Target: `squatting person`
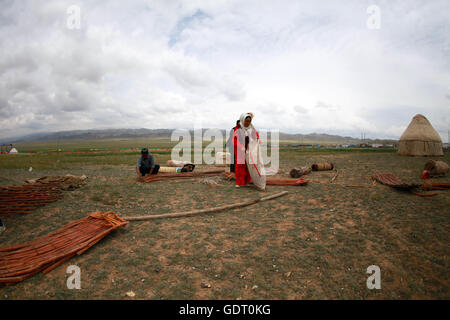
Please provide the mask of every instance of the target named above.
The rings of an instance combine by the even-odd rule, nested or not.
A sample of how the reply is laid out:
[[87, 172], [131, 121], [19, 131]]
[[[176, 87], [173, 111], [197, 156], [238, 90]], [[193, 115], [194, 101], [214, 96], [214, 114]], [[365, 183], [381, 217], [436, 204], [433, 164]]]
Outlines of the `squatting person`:
[[139, 158], [137, 162], [136, 169], [137, 175], [141, 178], [147, 175], [153, 174], [157, 174], [159, 170], [160, 166], [154, 162], [154, 158], [152, 154], [150, 154], [147, 148], [142, 148], [141, 152], [141, 156]]

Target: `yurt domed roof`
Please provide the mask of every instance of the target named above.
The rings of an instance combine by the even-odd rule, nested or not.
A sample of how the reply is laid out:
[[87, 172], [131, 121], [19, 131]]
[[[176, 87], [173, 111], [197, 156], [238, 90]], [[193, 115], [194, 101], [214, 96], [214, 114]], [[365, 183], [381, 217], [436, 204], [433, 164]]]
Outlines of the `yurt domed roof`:
[[413, 118], [411, 122], [400, 138], [400, 141], [423, 141], [438, 142], [442, 142], [442, 141], [439, 135], [426, 117], [420, 114], [416, 114]]

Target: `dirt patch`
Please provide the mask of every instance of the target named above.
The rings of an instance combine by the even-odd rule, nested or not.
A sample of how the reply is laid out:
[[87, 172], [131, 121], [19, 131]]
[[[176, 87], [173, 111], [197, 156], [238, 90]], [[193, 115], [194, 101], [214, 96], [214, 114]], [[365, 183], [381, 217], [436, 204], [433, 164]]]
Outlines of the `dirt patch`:
[[[98, 158], [102, 165], [82, 162], [79, 168], [75, 162], [71, 171], [64, 169], [37, 169], [32, 171], [0, 168], [1, 185], [22, 184], [24, 180], [46, 175], [85, 174], [89, 177], [88, 185], [64, 194], [63, 199], [28, 214], [4, 219], [8, 230], [1, 236], [2, 246], [31, 240], [96, 211], [113, 211], [124, 217], [186, 211], [230, 204], [285, 190], [290, 192], [285, 197], [244, 208], [189, 218], [134, 222], [110, 235], [82, 255], [74, 258], [46, 275], [37, 275], [12, 287], [0, 288], [0, 298], [13, 299], [133, 299], [124, 295], [131, 290], [136, 294], [135, 299], [441, 299], [449, 299], [448, 252], [450, 223], [448, 215], [450, 196], [445, 190], [431, 200], [396, 191], [384, 186], [354, 188], [343, 185], [370, 185], [369, 175], [379, 172], [391, 172], [407, 182], [418, 181], [425, 159], [400, 157], [389, 153], [366, 154], [358, 153], [321, 155], [281, 151], [281, 168], [285, 172], [276, 176], [287, 179], [290, 169], [316, 162], [333, 162], [340, 174], [333, 184], [328, 183], [336, 172], [313, 172], [303, 177], [308, 180], [322, 182], [300, 187], [285, 187], [269, 186], [264, 194], [251, 188], [235, 189], [232, 181], [220, 180], [220, 187], [203, 184], [198, 179], [137, 184], [132, 165], [112, 164], [117, 158]], [[77, 264], [82, 270], [82, 290], [75, 292], [66, 288], [66, 266]], [[367, 267], [373, 264], [379, 265], [382, 271], [382, 290], [372, 291], [366, 288]], [[211, 166], [198, 166], [196, 170], [211, 169]], [[160, 156], [159, 162], [165, 161], [169, 156]], [[202, 282], [208, 283], [211, 287], [202, 287]], [[449, 154], [445, 153], [445, 161], [449, 162]]]

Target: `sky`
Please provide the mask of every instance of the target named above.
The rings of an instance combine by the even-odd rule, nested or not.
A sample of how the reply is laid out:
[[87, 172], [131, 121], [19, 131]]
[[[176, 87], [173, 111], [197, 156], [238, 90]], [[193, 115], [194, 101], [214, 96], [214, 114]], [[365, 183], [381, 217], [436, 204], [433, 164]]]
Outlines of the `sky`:
[[286, 1], [240, 0], [188, 1], [166, 0], [161, 1], [107, 0], [103, 1], [51, 0], [16, 1], [0, 0], [0, 139], [34, 133], [87, 129], [126, 128], [232, 128], [242, 112], [254, 112], [253, 124], [259, 129], [274, 129], [290, 133], [324, 133], [358, 137], [364, 132], [367, 138], [399, 138], [415, 114], [425, 114], [446, 143], [450, 120], [450, 0], [432, 0], [386, 1], [374, 0]]

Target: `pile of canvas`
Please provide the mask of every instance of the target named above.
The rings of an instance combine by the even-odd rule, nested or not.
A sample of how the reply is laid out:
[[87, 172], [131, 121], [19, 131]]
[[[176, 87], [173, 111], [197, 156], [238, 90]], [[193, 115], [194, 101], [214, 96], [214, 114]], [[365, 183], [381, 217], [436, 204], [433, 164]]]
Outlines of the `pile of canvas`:
[[415, 188], [416, 188], [421, 185], [420, 184], [408, 183], [403, 182], [403, 181], [394, 175], [390, 173], [386, 173], [382, 174], [377, 174], [372, 176], [372, 179], [379, 182], [380, 183], [394, 188], [407, 190]]
[[423, 179], [428, 179], [434, 177], [445, 176], [449, 171], [449, 165], [442, 161], [438, 161], [430, 160], [425, 164], [423, 173], [421, 177]]
[[167, 166], [170, 167], [182, 167], [187, 164], [193, 164], [189, 161], [185, 161], [173, 160], [167, 160]]
[[226, 166], [230, 164], [231, 162], [231, 154], [228, 152], [217, 152], [215, 156], [215, 165], [218, 166]]

